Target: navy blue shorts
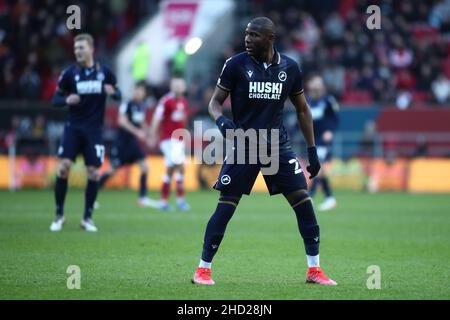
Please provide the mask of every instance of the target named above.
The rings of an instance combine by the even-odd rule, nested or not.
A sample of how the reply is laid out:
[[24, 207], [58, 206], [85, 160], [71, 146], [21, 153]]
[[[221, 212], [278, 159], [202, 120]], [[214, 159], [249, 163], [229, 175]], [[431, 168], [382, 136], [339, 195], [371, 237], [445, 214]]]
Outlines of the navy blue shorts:
[[138, 141], [133, 138], [127, 139], [123, 139], [119, 138], [115, 143], [111, 149], [111, 163], [112, 167], [116, 168], [137, 162], [145, 158], [145, 154], [139, 145]]
[[[262, 172], [267, 187], [270, 195], [274, 195], [282, 193], [287, 194], [300, 189], [307, 190], [307, 183], [299, 162], [295, 154], [291, 149], [280, 151], [278, 171], [273, 175], [266, 175]], [[234, 195], [249, 194], [260, 171], [265, 166], [261, 164], [230, 164], [225, 161], [222, 167], [217, 181], [214, 186], [215, 189], [221, 191]]]
[[100, 167], [104, 160], [105, 152], [105, 148], [103, 144], [102, 133], [102, 129], [85, 129], [71, 126], [66, 123], [60, 146], [58, 150], [58, 157], [70, 159], [75, 162], [77, 155], [81, 154], [83, 155], [86, 166]]

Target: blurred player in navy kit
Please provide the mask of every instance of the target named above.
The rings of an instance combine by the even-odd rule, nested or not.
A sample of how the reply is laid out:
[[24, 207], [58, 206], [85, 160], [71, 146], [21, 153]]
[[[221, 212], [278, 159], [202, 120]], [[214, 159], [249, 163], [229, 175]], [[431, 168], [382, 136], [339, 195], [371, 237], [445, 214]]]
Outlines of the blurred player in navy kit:
[[319, 75], [314, 75], [307, 81], [307, 92], [308, 102], [310, 106], [313, 119], [315, 140], [319, 159], [323, 167], [317, 178], [313, 180], [310, 189], [310, 195], [314, 196], [317, 186], [321, 185], [325, 195], [325, 199], [323, 203], [319, 205], [318, 210], [323, 211], [330, 210], [336, 207], [337, 203], [332, 193], [328, 176], [331, 168], [332, 149], [332, 140], [339, 123], [338, 114], [339, 108], [339, 104], [333, 96], [327, 94], [323, 80]]
[[[239, 164], [226, 160], [223, 165], [218, 179], [214, 187], [221, 192], [217, 206], [206, 227], [201, 258], [192, 280], [195, 284], [214, 285], [211, 275], [212, 261], [224, 236], [226, 228], [236, 209], [243, 194], [249, 194], [261, 170], [270, 194], [283, 194], [293, 209], [297, 219], [298, 228], [304, 244], [308, 268], [305, 281], [322, 285], [336, 285], [336, 282], [327, 277], [319, 265], [320, 230], [315, 215], [311, 200], [308, 194], [306, 180], [292, 147], [282, 120], [284, 104], [289, 97], [296, 109], [299, 126], [307, 142], [309, 164], [307, 168], [310, 180], [317, 175], [320, 169], [320, 165], [315, 147], [312, 116], [303, 92], [302, 74], [296, 62], [274, 49], [275, 27], [272, 21], [265, 17], [258, 17], [249, 23], [245, 31], [245, 43], [246, 51], [232, 57], [226, 61], [209, 105], [209, 111], [222, 134], [226, 136], [238, 129], [259, 129], [274, 130], [279, 133], [279, 141], [277, 145], [271, 145], [270, 149], [278, 156], [278, 171], [273, 175], [265, 174], [263, 163], [249, 163]], [[226, 118], [223, 114], [223, 102], [230, 96], [233, 119]], [[235, 143], [235, 149], [243, 148]], [[260, 130], [260, 139], [265, 135]], [[242, 281], [240, 274], [236, 280]], [[247, 153], [247, 148], [242, 149]]]
[[58, 80], [58, 86], [52, 102], [57, 107], [69, 106], [69, 116], [65, 126], [64, 131], [58, 153], [59, 160], [55, 188], [56, 216], [50, 227], [50, 231], [60, 231], [65, 221], [64, 214], [64, 204], [67, 191], [69, 173], [72, 165], [78, 154], [83, 154], [88, 179], [85, 194], [85, 204], [84, 215], [80, 225], [85, 231], [96, 232], [97, 228], [92, 219], [93, 206], [96, 199], [98, 189], [99, 169], [104, 159], [105, 149], [102, 140], [102, 130], [107, 95], [116, 100], [121, 100], [121, 94], [116, 85], [116, 77], [108, 67], [94, 60], [94, 40], [90, 34], [79, 34], [74, 39], [74, 52], [77, 63], [65, 69]]
[[111, 150], [111, 155], [110, 168], [100, 177], [99, 184], [99, 188], [102, 188], [106, 181], [122, 166], [137, 163], [141, 169], [139, 194], [137, 204], [142, 207], [159, 207], [159, 202], [151, 199], [147, 195], [147, 179], [148, 167], [146, 162], [145, 155], [139, 144], [139, 139], [143, 142], [147, 142], [148, 132], [148, 128], [145, 122], [146, 108], [145, 104], [146, 92], [146, 86], [145, 82], [137, 82], [134, 87], [132, 99], [128, 102], [123, 102], [120, 106], [118, 119], [119, 131], [118, 136]]

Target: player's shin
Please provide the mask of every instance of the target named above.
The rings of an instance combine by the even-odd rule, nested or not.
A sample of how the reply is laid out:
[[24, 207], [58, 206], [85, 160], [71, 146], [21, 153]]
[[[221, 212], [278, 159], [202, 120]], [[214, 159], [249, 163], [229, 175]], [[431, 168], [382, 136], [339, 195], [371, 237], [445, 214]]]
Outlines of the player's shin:
[[167, 203], [170, 193], [170, 178], [166, 173], [163, 178], [163, 184], [161, 190], [161, 200], [163, 203]]
[[64, 213], [64, 204], [67, 191], [68, 182], [68, 178], [63, 178], [57, 177], [56, 179], [54, 191], [55, 196], [56, 210], [56, 215], [63, 215]]
[[319, 254], [320, 234], [320, 230], [314, 211], [311, 200], [308, 194], [304, 193], [294, 201], [291, 204], [296, 216], [300, 233], [303, 239], [309, 267], [319, 267]]
[[332, 194], [330, 185], [328, 177], [322, 177], [321, 179], [322, 187], [324, 191], [326, 198], [332, 197]]
[[316, 190], [321, 178], [319, 177], [317, 177], [313, 179], [311, 183], [310, 190], [309, 188], [309, 193], [311, 197], [314, 197]]
[[142, 173], [140, 177], [140, 181], [139, 196], [141, 198], [143, 198], [147, 196], [147, 173]]
[[98, 181], [96, 180], [88, 179], [88, 180], [85, 192], [85, 203], [84, 220], [88, 220], [92, 218], [93, 207], [97, 196], [98, 188]]
[[101, 189], [109, 178], [111, 177], [111, 173], [110, 173], [107, 172], [103, 174], [100, 178], [98, 182], [98, 189]]
[[184, 198], [184, 183], [183, 174], [179, 172], [178, 171], [175, 175], [176, 184], [177, 190], [177, 199], [179, 200], [183, 200]]
[[216, 209], [209, 221], [206, 228], [203, 246], [202, 259], [201, 257], [200, 267], [210, 267], [210, 264], [219, 247], [222, 240], [228, 223], [232, 217], [240, 200], [240, 196], [229, 196], [221, 195]]

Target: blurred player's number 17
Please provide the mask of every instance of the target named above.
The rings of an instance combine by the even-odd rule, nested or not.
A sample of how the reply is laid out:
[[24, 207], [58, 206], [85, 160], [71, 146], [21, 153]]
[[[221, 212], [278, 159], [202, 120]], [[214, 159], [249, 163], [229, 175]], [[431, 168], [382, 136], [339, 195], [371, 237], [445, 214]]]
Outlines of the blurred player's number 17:
[[301, 173], [302, 171], [301, 166], [300, 168], [300, 164], [298, 160], [299, 159], [294, 158], [290, 160], [289, 161], [290, 164], [295, 164], [294, 173], [297, 174]]
[[103, 164], [104, 160], [105, 152], [105, 147], [102, 145], [97, 144], [95, 145], [96, 153], [97, 157], [100, 158], [100, 159]]

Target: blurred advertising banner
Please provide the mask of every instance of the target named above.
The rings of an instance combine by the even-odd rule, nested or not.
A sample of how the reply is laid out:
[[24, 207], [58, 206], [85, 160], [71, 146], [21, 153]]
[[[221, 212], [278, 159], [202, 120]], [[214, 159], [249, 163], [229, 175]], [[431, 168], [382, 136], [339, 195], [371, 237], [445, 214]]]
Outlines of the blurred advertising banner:
[[[427, 158], [386, 160], [381, 158], [369, 159], [354, 158], [344, 161], [335, 158], [330, 165], [330, 179], [333, 187], [344, 190], [378, 192], [403, 191], [418, 192], [450, 193], [450, 159], [438, 158]], [[54, 184], [57, 161], [56, 157], [44, 156], [35, 157], [17, 156], [12, 167], [8, 156], [0, 156], [0, 189], [8, 189], [12, 180], [15, 189], [26, 188], [49, 188]], [[186, 190], [191, 191], [202, 189], [212, 189], [220, 170], [220, 165], [196, 165], [191, 157], [187, 159], [185, 177]], [[137, 165], [132, 165], [120, 169], [106, 184], [105, 188], [121, 189], [125, 188], [138, 189], [140, 172]], [[148, 185], [150, 190], [159, 190], [165, 170], [164, 159], [160, 156], [147, 156], [147, 162], [151, 173], [148, 177]], [[86, 184], [86, 174], [83, 160], [80, 156], [72, 167], [69, 179], [69, 186], [74, 187], [84, 188]], [[267, 188], [261, 173], [257, 179], [252, 190], [254, 192], [267, 192]], [[105, 171], [109, 166], [109, 160], [106, 159], [100, 171]], [[301, 160], [301, 167], [307, 177], [305, 163]], [[16, 168], [11, 172], [11, 167]]]
[[198, 2], [194, 1], [185, 1], [181, 2], [175, 1], [171, 1], [165, 6], [164, 13], [164, 21], [165, 25], [171, 32], [171, 36], [182, 40], [186, 38], [190, 33], [195, 20], [196, 15], [198, 7]]

